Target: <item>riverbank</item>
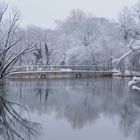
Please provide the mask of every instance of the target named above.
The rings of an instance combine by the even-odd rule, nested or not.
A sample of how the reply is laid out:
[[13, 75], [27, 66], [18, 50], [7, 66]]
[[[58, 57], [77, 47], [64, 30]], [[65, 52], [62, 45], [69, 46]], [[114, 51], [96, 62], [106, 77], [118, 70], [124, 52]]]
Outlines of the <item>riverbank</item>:
[[123, 73], [117, 72], [112, 75], [115, 77], [131, 77], [136, 76], [140, 77], [140, 72], [132, 71], [126, 71]]

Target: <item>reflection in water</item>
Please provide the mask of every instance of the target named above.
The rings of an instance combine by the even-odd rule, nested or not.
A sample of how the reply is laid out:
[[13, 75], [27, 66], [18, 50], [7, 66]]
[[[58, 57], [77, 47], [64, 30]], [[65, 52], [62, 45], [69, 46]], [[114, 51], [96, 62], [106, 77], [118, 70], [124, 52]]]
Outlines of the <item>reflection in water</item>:
[[27, 119], [22, 118], [20, 114], [19, 114], [17, 110], [20, 109], [24, 110], [25, 112], [27, 111], [25, 107], [21, 105], [16, 103], [17, 102], [12, 102], [6, 99], [6, 93], [5, 86], [2, 85], [0, 88], [0, 122], [0, 139], [3, 140], [14, 140], [18, 139], [18, 140], [22, 139], [22, 140], [26, 139], [30, 139], [30, 137], [35, 135], [38, 134], [39, 134], [39, 124], [37, 123], [32, 122]]
[[[140, 139], [140, 97], [139, 93], [130, 90], [127, 85], [129, 79], [122, 79], [116, 78], [112, 79], [106, 78], [103, 79], [99, 78], [91, 79], [63, 80], [34, 81], [10, 82], [7, 84], [8, 94], [8, 98], [14, 102], [19, 101], [19, 104], [24, 105], [29, 109], [32, 118], [32, 114], [39, 114], [38, 120], [41, 115], [48, 115], [55, 114], [55, 118], [58, 120], [63, 120], [63, 119], [67, 120], [73, 129], [73, 130], [82, 129], [89, 125], [93, 124], [102, 118], [107, 118], [110, 120], [114, 120], [117, 124], [119, 132], [120, 130], [124, 134], [124, 138], [132, 136], [136, 138], [136, 139]], [[40, 140], [45, 140], [46, 138], [42, 139]], [[116, 139], [118, 139], [116, 135]]]

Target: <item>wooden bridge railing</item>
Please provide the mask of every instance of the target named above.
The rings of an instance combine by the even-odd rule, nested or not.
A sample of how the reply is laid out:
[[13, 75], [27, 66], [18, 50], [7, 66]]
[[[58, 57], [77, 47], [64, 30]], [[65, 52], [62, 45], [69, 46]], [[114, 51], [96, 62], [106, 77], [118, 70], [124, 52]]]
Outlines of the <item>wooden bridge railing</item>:
[[113, 68], [109, 66], [97, 65], [38, 65], [32, 66], [34, 65], [30, 65], [28, 66], [17, 66], [13, 67], [13, 71], [19, 72], [24, 71], [112, 71]]

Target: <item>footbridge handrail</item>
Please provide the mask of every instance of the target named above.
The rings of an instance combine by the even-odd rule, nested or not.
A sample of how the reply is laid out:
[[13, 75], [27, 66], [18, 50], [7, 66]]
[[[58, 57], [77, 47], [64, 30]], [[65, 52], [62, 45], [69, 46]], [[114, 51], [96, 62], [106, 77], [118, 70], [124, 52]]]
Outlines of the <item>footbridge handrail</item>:
[[13, 67], [13, 71], [17, 72], [20, 71], [112, 71], [113, 67], [112, 69], [112, 66], [100, 65], [28, 65], [26, 66], [15, 66]]

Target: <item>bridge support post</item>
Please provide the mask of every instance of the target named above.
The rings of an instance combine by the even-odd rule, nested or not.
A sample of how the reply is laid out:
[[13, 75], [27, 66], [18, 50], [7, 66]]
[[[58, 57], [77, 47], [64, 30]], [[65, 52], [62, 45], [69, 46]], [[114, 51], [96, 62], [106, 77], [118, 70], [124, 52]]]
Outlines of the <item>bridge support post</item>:
[[43, 79], [47, 77], [46, 75], [41, 75], [41, 79]]
[[77, 74], [76, 73], [76, 78], [81, 78], [81, 73]]

